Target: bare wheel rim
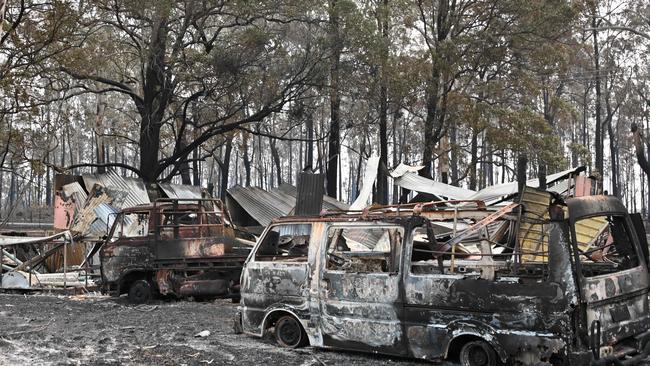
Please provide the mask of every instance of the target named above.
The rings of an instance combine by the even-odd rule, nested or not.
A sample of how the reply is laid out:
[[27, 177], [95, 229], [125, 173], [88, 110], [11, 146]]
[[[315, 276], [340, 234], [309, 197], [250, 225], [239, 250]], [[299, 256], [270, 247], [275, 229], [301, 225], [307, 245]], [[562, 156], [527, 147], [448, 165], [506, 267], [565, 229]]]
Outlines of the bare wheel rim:
[[293, 317], [285, 316], [278, 321], [276, 325], [276, 333], [278, 341], [283, 345], [289, 347], [295, 347], [299, 345], [301, 341], [302, 335], [302, 331], [299, 324]]
[[149, 284], [146, 280], [139, 280], [134, 282], [131, 287], [129, 291], [129, 298], [132, 302], [139, 303], [145, 302], [149, 300], [151, 296], [151, 288]]
[[469, 360], [471, 365], [487, 365], [488, 363], [488, 358], [489, 358], [485, 350], [481, 347], [477, 345], [478, 346], [471, 347], [468, 352]]
[[461, 351], [461, 364], [465, 366], [491, 366], [496, 364], [495, 360], [495, 356], [494, 352], [489, 345], [481, 341], [474, 341], [476, 342], [471, 342], [465, 345]]

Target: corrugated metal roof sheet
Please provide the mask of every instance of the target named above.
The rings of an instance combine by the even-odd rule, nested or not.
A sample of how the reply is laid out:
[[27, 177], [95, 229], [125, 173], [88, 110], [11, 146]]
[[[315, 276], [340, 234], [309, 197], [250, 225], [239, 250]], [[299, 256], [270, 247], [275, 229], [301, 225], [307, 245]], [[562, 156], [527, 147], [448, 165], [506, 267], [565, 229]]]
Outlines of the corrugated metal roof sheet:
[[361, 189], [358, 196], [355, 200], [350, 206], [350, 210], [361, 210], [366, 207], [370, 198], [371, 198], [372, 190], [378, 171], [379, 162], [380, 158], [376, 156], [371, 156], [367, 161], [367, 165], [365, 169], [365, 172]]
[[437, 196], [441, 196], [455, 200], [462, 200], [470, 198], [472, 195], [476, 194], [476, 191], [470, 190], [440, 182], [421, 176], [405, 168], [399, 168], [405, 165], [401, 163], [391, 174], [395, 182], [395, 184], [403, 188], [419, 192], [429, 193]]
[[549, 218], [548, 208], [552, 197], [550, 193], [532, 188], [526, 186], [520, 202], [524, 207], [522, 218], [519, 224], [519, 233], [518, 235], [522, 254], [521, 259], [522, 262], [548, 262], [547, 256], [549, 235], [549, 226], [545, 223]]
[[[346, 204], [324, 194], [323, 199], [323, 208], [333, 210], [347, 210], [350, 206]], [[291, 184], [285, 183], [273, 190], [278, 190], [286, 194], [295, 198], [297, 197], [297, 188]]]
[[102, 205], [111, 206], [117, 195], [114, 193], [108, 194], [107, 189], [97, 184], [90, 192], [88, 200], [86, 201], [82, 210], [78, 211], [73, 224], [70, 230], [73, 232], [82, 234], [84, 237], [99, 238], [105, 233], [105, 225], [97, 224], [93, 225], [97, 219], [97, 215], [94, 211]]
[[[236, 186], [229, 189], [228, 193], [242, 208], [249, 215], [263, 226], [270, 224], [272, 220], [278, 217], [290, 215], [296, 204], [297, 188], [289, 184], [284, 184], [277, 188], [267, 191], [257, 187], [248, 187]], [[328, 209], [347, 210], [348, 206], [330, 197], [324, 196], [323, 207]], [[229, 207], [232, 213], [233, 207]]]
[[597, 238], [604, 233], [606, 229], [608, 229], [609, 224], [606, 216], [599, 216], [580, 220], [575, 223], [576, 238], [579, 248], [584, 251], [588, 250], [589, 248], [593, 246]]
[[66, 198], [71, 198], [74, 200], [77, 210], [81, 209], [87, 199], [87, 195], [86, 192], [81, 185], [77, 182], [73, 182], [65, 185], [61, 188]]
[[[516, 182], [511, 182], [487, 187], [481, 190], [469, 198], [475, 200], [482, 200], [487, 203], [497, 200], [505, 196], [516, 194], [518, 191], [518, 183]], [[556, 173], [547, 176], [547, 183], [553, 183], [559, 180], [567, 177], [571, 174], [574, 175], [584, 170], [586, 168], [581, 166]], [[527, 180], [526, 185], [527, 186], [535, 188], [539, 187], [539, 180], [536, 178]]]
[[275, 218], [286, 215], [292, 210], [295, 205], [295, 198], [280, 192], [271, 193], [256, 187], [248, 187], [236, 186], [228, 189], [228, 194], [252, 217], [263, 226], [267, 226]]
[[407, 172], [416, 173], [424, 168], [426, 166], [420, 165], [422, 166], [412, 166], [402, 163], [400, 163], [394, 170], [390, 172], [391, 177], [395, 178], [403, 175], [407, 173]]
[[[398, 186], [418, 192], [428, 193], [433, 195], [462, 200], [468, 199], [475, 200], [482, 200], [488, 203], [499, 199], [502, 197], [512, 195], [518, 193], [518, 184], [516, 181], [487, 187], [477, 192], [467, 189], [439, 182], [420, 176], [415, 173], [422, 167], [416, 166], [410, 166], [402, 163], [391, 172], [391, 175]], [[585, 168], [583, 167], [577, 167], [546, 176], [549, 184], [568, 176], [570, 174], [577, 174]], [[566, 191], [567, 183], [560, 182], [553, 187], [555, 191]], [[527, 180], [526, 185], [535, 188], [539, 186], [539, 180], [535, 178]]]
[[298, 177], [298, 181], [297, 185], [298, 193], [296, 197], [296, 205], [293, 212], [298, 215], [317, 215], [322, 211], [323, 205], [324, 187], [325, 175], [307, 172], [301, 172]]
[[34, 244], [46, 242], [65, 237], [70, 237], [69, 231], [64, 231], [55, 234], [51, 236], [43, 237], [24, 237], [10, 236], [0, 235], [0, 245], [3, 246], [17, 245], [28, 244]]
[[104, 174], [97, 174], [83, 175], [82, 177], [87, 190], [90, 191], [96, 183], [97, 184], [108, 189], [112, 192], [120, 191], [126, 193], [122, 198], [114, 197], [113, 201], [111, 205], [117, 208], [133, 207], [142, 204], [149, 204], [150, 200], [147, 192], [146, 187], [141, 179], [120, 177], [116, 172], [109, 171]]
[[181, 185], [166, 183], [160, 183], [159, 186], [168, 197], [168, 198], [189, 199], [201, 199], [202, 197], [201, 187], [197, 186], [185, 185]]
[[90, 231], [94, 236], [99, 237], [106, 234], [107, 228], [111, 227], [116, 216], [119, 211], [118, 209], [110, 205], [105, 203], [101, 203], [93, 210], [96, 217], [95, 221], [91, 224]]
[[569, 187], [569, 179], [565, 179], [559, 181], [551, 187], [546, 189], [548, 190], [548, 191], [560, 194], [560, 195], [565, 196], [570, 193], [568, 188], [572, 188], [573, 188], [573, 184]]

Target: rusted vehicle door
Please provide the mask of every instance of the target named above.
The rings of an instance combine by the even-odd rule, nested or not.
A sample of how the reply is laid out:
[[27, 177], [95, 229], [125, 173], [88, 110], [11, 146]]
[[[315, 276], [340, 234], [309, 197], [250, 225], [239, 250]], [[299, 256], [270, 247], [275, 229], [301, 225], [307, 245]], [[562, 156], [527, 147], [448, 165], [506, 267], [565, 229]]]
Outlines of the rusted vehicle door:
[[[579, 260], [581, 289], [586, 319], [585, 324], [588, 329], [583, 329], [583, 335], [588, 334], [588, 340], [592, 349], [599, 350], [606, 355], [608, 351], [607, 347], [621, 340], [646, 331], [650, 325], [648, 297], [649, 282], [647, 265], [631, 220], [621, 202], [607, 197], [597, 197], [591, 200], [576, 201], [568, 200], [569, 209], [573, 231], [573, 240], [576, 244], [576, 255]], [[583, 240], [590, 228], [597, 231], [598, 235], [588, 235], [595, 237], [586, 249], [582, 248]]]
[[263, 235], [262, 239], [254, 253], [247, 263], [242, 279], [242, 297], [247, 310], [243, 312], [243, 324], [246, 330], [258, 333], [252, 327], [263, 325], [265, 318], [277, 310], [287, 311], [294, 314], [298, 319], [309, 318], [308, 308], [310, 299], [309, 288], [311, 275], [308, 259], [312, 234], [312, 223], [279, 223], [269, 227]]
[[402, 226], [365, 223], [336, 223], [331, 225], [327, 231], [324, 257], [319, 284], [320, 308], [320, 328], [324, 346], [391, 354], [404, 354], [405, 351], [401, 320], [402, 304], [400, 272], [401, 249], [403, 244], [404, 230]]

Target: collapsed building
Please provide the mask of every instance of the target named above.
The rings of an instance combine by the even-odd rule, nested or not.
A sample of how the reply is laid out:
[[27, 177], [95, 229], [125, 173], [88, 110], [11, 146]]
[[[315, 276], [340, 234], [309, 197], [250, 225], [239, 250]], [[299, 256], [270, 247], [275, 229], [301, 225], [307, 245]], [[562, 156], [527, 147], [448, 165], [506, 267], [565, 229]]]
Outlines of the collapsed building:
[[[134, 280], [122, 279], [125, 271], [153, 271], [150, 280], [158, 292], [184, 294], [193, 292], [179, 280], [169, 282], [172, 273], [154, 269], [164, 257], [168, 266], [183, 267], [187, 261], [195, 261], [192, 275], [186, 269], [181, 272], [183, 277], [204, 276], [214, 265], [223, 265], [225, 252], [237, 253], [233, 259], [233, 271], [228, 272], [228, 295], [237, 285], [238, 270], [255, 238], [273, 218], [294, 213], [320, 212], [321, 208], [332, 209], [347, 209], [347, 205], [322, 195], [323, 175], [301, 173], [298, 187], [286, 184], [275, 190], [267, 191], [253, 187], [234, 187], [229, 192], [227, 202], [234, 215], [230, 216], [228, 208], [199, 187], [164, 183], [147, 186], [139, 179], [120, 176], [113, 171], [103, 174], [59, 175], [54, 178], [54, 235], [35, 237], [0, 236], [4, 282], [0, 284], [0, 288], [35, 289], [57, 287], [94, 288], [102, 270], [111, 277], [102, 278], [106, 292], [118, 295], [127, 290]], [[149, 242], [150, 254], [136, 249], [139, 264], [112, 259], [110, 267], [100, 268], [100, 259], [110, 260], [115, 252], [125, 255], [136, 231], [140, 241]], [[178, 249], [177, 258], [172, 258], [160, 248], [165, 243]], [[211, 285], [200, 294], [223, 292], [224, 285]], [[227, 249], [217, 258], [208, 258], [216, 247]], [[101, 258], [100, 248], [108, 241], [112, 243]], [[200, 272], [197, 268], [201, 258], [209, 259]], [[179, 218], [177, 222], [164, 223], [165, 218]], [[118, 229], [114, 229], [116, 219], [120, 221]], [[194, 281], [192, 289], [198, 288], [199, 283]], [[156, 264], [148, 262], [152, 256]], [[173, 230], [170, 238], [166, 231]]]
[[[206, 191], [196, 186], [189, 186], [166, 183], [147, 186], [139, 179], [120, 176], [114, 172], [110, 171], [104, 174], [56, 175], [54, 183], [54, 234], [40, 237], [1, 237], [3, 271], [9, 271], [0, 287], [36, 288], [46, 286], [74, 286], [92, 288], [99, 268], [98, 250], [119, 211], [127, 208], [150, 204], [157, 199], [200, 199], [206, 196]], [[260, 188], [236, 186], [227, 191], [226, 204], [234, 229], [257, 235], [276, 218], [296, 214], [318, 214], [321, 209], [338, 211], [357, 210], [366, 207], [376, 176], [378, 158], [370, 158], [359, 197], [350, 206], [323, 194], [322, 176], [301, 174], [302, 183], [297, 187], [285, 184], [267, 191]], [[428, 198], [452, 200], [482, 201], [489, 205], [502, 205], [517, 194], [518, 184], [514, 182], [497, 185], [476, 191], [453, 186], [419, 176], [416, 172], [421, 168], [402, 164], [389, 173], [398, 187], [418, 193], [414, 200], [422, 199], [422, 195]], [[579, 167], [547, 176], [548, 190], [566, 196], [578, 196], [593, 193], [593, 187], [589, 178], [584, 175], [584, 167]], [[440, 223], [448, 231], [462, 232], [467, 229], [467, 224], [460, 222], [454, 224]], [[538, 179], [531, 179], [525, 184], [535, 188], [538, 184]], [[248, 240], [255, 240], [255, 236], [249, 236]], [[468, 247], [460, 250], [472, 250]]]
[[0, 288], [36, 289], [47, 287], [65, 287], [94, 288], [99, 266], [97, 250], [118, 212], [122, 209], [150, 203], [157, 198], [180, 199], [200, 199], [206, 194], [200, 187], [162, 183], [147, 187], [141, 179], [123, 177], [112, 171], [102, 174], [69, 175], [61, 174], [54, 177], [54, 234], [40, 237], [14, 236], [0, 236], [0, 261], [4, 272], [0, 278]]

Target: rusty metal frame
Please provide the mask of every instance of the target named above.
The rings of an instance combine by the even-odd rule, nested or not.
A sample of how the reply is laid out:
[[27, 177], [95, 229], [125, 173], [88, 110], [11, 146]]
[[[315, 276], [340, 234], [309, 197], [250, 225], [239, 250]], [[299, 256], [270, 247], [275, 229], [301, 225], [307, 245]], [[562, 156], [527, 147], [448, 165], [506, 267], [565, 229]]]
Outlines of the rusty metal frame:
[[483, 228], [487, 225], [493, 222], [507, 214], [511, 213], [516, 207], [520, 207], [518, 203], [512, 203], [508, 205], [479, 221], [475, 223], [464, 231], [460, 235], [456, 236], [447, 242], [446, 244], [452, 246], [459, 243], [470, 235], [475, 233]]
[[[28, 273], [30, 289], [38, 289], [36, 288], [32, 288], [32, 276], [35, 272], [34, 268], [42, 263], [48, 258], [63, 249], [63, 291], [67, 292], [68, 287], [67, 282], [67, 273], [72, 272], [78, 272], [85, 271], [88, 275], [88, 266], [72, 269], [68, 268], [67, 248], [69, 244], [74, 245], [75, 241], [73, 235], [68, 232], [62, 232], [60, 238], [30, 243], [33, 245], [42, 245], [54, 243], [53, 247], [25, 261], [18, 265], [12, 270], [5, 271], [2, 267], [4, 256], [4, 250], [5, 246], [14, 246], [16, 245], [0, 245], [0, 289], [2, 289], [3, 274], [15, 271], [24, 271]], [[87, 286], [87, 274], [86, 276], [86, 288]]]
[[[389, 214], [394, 212], [398, 214], [411, 212], [414, 215], [418, 215], [423, 212], [425, 208], [435, 208], [431, 211], [444, 211], [452, 208], [448, 205], [456, 205], [469, 203], [473, 203], [478, 210], [484, 210], [487, 208], [483, 200], [442, 200], [440, 201], [434, 201], [402, 204], [384, 205], [374, 205], [368, 206], [361, 210], [324, 210], [320, 212], [320, 217], [334, 216], [339, 215], [368, 217], [372, 214]], [[395, 209], [395, 211], [387, 211], [385, 210]]]
[[[149, 221], [155, 223], [156, 230], [155, 235], [156, 239], [160, 239], [161, 229], [168, 228], [173, 228], [175, 239], [182, 239], [180, 232], [180, 228], [196, 228], [199, 232], [199, 237], [203, 237], [202, 228], [222, 228], [229, 225], [234, 227], [225, 206], [221, 200], [213, 198], [158, 198], [146, 209], [151, 209], [152, 216]], [[177, 214], [187, 213], [188, 210], [192, 210], [197, 216], [199, 223], [183, 224], [179, 224]], [[171, 224], [165, 224], [159, 222], [161, 213], [162, 214], [171, 214], [175, 221]], [[220, 219], [221, 223], [209, 223], [208, 217], [211, 213]], [[212, 203], [212, 210], [209, 209], [202, 204], [206, 202]], [[171, 210], [165, 209], [167, 205], [171, 205]], [[138, 209], [143, 209], [143, 206], [139, 206]]]

